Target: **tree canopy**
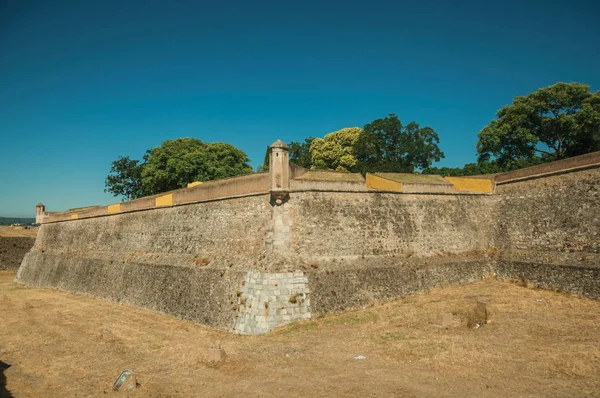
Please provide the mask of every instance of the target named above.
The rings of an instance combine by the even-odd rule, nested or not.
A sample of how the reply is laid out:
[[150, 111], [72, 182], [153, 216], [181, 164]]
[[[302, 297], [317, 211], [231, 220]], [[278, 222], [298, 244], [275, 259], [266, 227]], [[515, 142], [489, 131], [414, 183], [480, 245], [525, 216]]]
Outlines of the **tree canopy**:
[[267, 146], [264, 159], [262, 165], [258, 165], [257, 168], [257, 172], [268, 172], [270, 168], [270, 146]]
[[105, 182], [105, 192], [109, 192], [117, 196], [121, 195], [125, 199], [132, 199], [147, 195], [155, 194], [184, 187], [189, 183], [195, 181], [206, 181], [238, 175], [252, 173], [252, 167], [248, 164], [249, 160], [245, 153], [232, 145], [220, 142], [206, 143], [196, 138], [180, 138], [173, 140], [167, 140], [160, 146], [147, 150], [142, 161], [132, 160], [128, 157], [120, 157], [112, 163], [111, 171]]
[[497, 113], [498, 119], [494, 120], [479, 132], [477, 147], [480, 161], [497, 160], [503, 169], [512, 169], [515, 162], [529, 162], [540, 156], [544, 162], [600, 150], [600, 92], [591, 93], [588, 85], [577, 83], [565, 83], [561, 82], [538, 90], [526, 96], [515, 97], [512, 103], [500, 109]]
[[313, 137], [308, 137], [302, 143], [293, 141], [288, 144], [290, 161], [300, 166], [308, 169], [312, 167], [311, 153], [310, 151], [311, 145], [314, 139]]
[[438, 146], [440, 136], [430, 127], [421, 127], [414, 121], [404, 126], [396, 115], [391, 114], [387, 117], [375, 120], [365, 126], [356, 143], [355, 154], [358, 162], [357, 169], [362, 172], [413, 172], [417, 169], [426, 169], [434, 162], [438, 161], [445, 156]]
[[292, 142], [288, 145], [290, 149], [290, 160], [303, 167], [307, 168], [357, 172], [411, 172], [428, 168], [432, 163], [441, 159], [445, 156], [438, 147], [439, 139], [438, 134], [430, 127], [420, 127], [416, 122], [412, 122], [404, 127], [396, 115], [391, 114], [383, 119], [378, 119], [368, 124], [362, 129], [358, 127], [345, 128], [328, 134], [321, 138], [308, 137], [304, 142]]
[[530, 159], [519, 159], [506, 165], [502, 165], [496, 160], [491, 160], [479, 161], [475, 163], [469, 163], [462, 167], [430, 167], [422, 170], [422, 174], [433, 174], [445, 176], [468, 176], [500, 173], [537, 165], [545, 162], [546, 160], [541, 157], [535, 157]]
[[144, 163], [138, 160], [133, 160], [128, 157], [123, 157], [119, 156], [117, 160], [112, 162], [110, 172], [105, 181], [105, 192], [111, 193], [115, 196], [120, 196], [125, 200], [133, 199], [144, 196], [141, 175]]
[[349, 171], [354, 169], [358, 162], [355, 156], [355, 149], [356, 143], [363, 130], [357, 127], [352, 128], [345, 128], [325, 135], [323, 139], [319, 138], [313, 139], [310, 147], [311, 163], [313, 168], [318, 169], [325, 169], [341, 171]]

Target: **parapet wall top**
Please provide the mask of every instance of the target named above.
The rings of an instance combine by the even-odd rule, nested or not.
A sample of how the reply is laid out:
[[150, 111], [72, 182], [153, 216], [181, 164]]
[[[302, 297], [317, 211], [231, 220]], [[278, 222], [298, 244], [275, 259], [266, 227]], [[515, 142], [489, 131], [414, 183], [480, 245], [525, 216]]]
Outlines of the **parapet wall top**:
[[279, 148], [287, 150], [289, 150], [288, 146], [285, 143], [278, 139], [278, 140], [271, 145], [270, 148]]

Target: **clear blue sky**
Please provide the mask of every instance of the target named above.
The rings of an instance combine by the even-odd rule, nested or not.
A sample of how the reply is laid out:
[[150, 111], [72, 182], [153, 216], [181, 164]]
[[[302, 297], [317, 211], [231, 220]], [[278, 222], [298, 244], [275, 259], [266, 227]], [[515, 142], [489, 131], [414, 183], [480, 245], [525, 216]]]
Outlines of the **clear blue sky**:
[[231, 143], [248, 153], [254, 167], [262, 162], [266, 146], [279, 138], [287, 142], [326, 134], [344, 127], [360, 126], [394, 112], [404, 121], [431, 126], [438, 132], [446, 158], [437, 165], [458, 166], [475, 161], [477, 134], [494, 116], [496, 111], [516, 97], [563, 80], [588, 83], [594, 92], [600, 89], [600, 4], [596, 1], [505, 1], [501, 2], [377, 1], [271, 1], [210, 2], [194, 1], [122, 1], [0, 0], [0, 216], [33, 216], [36, 202], [43, 202], [50, 211], [119, 201], [102, 191], [111, 162], [121, 155], [139, 159], [146, 149], [160, 145], [164, 140], [186, 136]]

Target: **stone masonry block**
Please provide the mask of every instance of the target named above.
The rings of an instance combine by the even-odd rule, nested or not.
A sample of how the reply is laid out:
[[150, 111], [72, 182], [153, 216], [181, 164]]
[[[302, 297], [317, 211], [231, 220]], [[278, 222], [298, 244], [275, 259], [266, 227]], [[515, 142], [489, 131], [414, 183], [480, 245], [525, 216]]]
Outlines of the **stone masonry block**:
[[279, 232], [283, 233], [287, 233], [291, 232], [291, 230], [290, 226], [282, 225], [277, 227], [276, 227]]

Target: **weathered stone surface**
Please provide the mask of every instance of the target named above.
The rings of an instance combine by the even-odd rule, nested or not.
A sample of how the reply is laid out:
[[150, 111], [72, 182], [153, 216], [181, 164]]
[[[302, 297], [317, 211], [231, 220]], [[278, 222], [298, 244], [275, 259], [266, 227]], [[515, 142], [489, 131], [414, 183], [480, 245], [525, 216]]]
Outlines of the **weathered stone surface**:
[[496, 220], [496, 246], [505, 249], [495, 267], [497, 276], [502, 279], [518, 281], [530, 286], [582, 295], [600, 299], [600, 168], [585, 170], [501, 185], [496, 188], [496, 194], [502, 199], [498, 202]]
[[228, 308], [237, 288], [245, 273], [235, 271], [205, 268], [199, 269], [166, 265], [112, 262], [106, 260], [70, 257], [56, 253], [51, 254], [33, 250], [27, 255], [18, 275], [18, 281], [22, 281], [31, 286], [56, 288], [77, 293], [89, 294], [98, 298], [130, 305], [146, 308], [217, 328], [230, 329], [232, 322], [232, 313]]
[[534, 284], [538, 288], [575, 294], [591, 298], [600, 299], [600, 267], [596, 266], [578, 266], [547, 264], [543, 264], [530, 262], [512, 261], [503, 260], [498, 262], [495, 266], [496, 275], [499, 279], [516, 281]]
[[455, 253], [472, 250], [484, 250], [493, 246], [495, 213], [491, 210], [498, 198], [490, 196], [468, 195], [431, 195], [374, 193], [304, 192], [294, 193], [291, 200], [294, 217], [293, 235], [293, 248], [299, 255], [310, 258], [321, 257], [339, 260], [346, 257], [377, 256], [404, 256], [408, 253], [419, 256], [429, 256], [444, 253]]
[[[44, 224], [40, 228], [33, 252], [40, 252], [42, 256], [55, 255], [80, 259], [97, 259], [117, 263], [130, 263], [192, 267], [197, 267], [193, 260], [197, 258], [205, 258], [209, 260], [208, 268], [235, 268], [247, 270], [249, 265], [265, 251], [265, 235], [270, 226], [271, 208], [268, 195], [258, 196], [194, 204], [86, 219]], [[24, 261], [23, 265], [28, 266], [28, 262]]]
[[296, 320], [306, 319], [310, 317], [310, 290], [308, 286], [308, 279], [301, 271], [282, 273], [266, 273], [251, 271], [246, 274], [238, 295], [234, 332], [242, 334], [261, 334]]
[[481, 279], [493, 272], [492, 264], [486, 259], [470, 259], [464, 260], [454, 259], [430, 261], [422, 260], [388, 260], [385, 265], [374, 266], [372, 260], [358, 261], [351, 267], [333, 270], [312, 270], [308, 272], [309, 285], [311, 292], [311, 309], [314, 316], [332, 312], [339, 312], [364, 306], [376, 300], [390, 299], [427, 291], [433, 288], [450, 285], [470, 283]]
[[[529, 251], [546, 252], [550, 258], [554, 252], [600, 253], [600, 168], [587, 170], [502, 185], [496, 187], [496, 193], [501, 200], [498, 203], [496, 221], [496, 246], [507, 249], [520, 249]], [[546, 262], [552, 261], [549, 257]]]

